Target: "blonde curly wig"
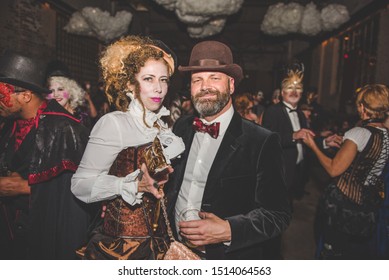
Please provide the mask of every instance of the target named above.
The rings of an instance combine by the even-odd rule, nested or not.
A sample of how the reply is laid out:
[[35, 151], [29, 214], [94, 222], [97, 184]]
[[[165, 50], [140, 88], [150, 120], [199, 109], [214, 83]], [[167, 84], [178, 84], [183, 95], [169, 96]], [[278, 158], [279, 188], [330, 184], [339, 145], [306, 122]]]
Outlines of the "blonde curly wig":
[[144, 109], [144, 105], [139, 97], [140, 90], [138, 81], [136, 79], [136, 75], [149, 59], [162, 60], [166, 63], [169, 71], [169, 77], [174, 73], [174, 60], [171, 55], [167, 53], [156, 45], [150, 38], [137, 36], [128, 36], [120, 39], [109, 46], [107, 48], [103, 53], [100, 59], [100, 64], [105, 82], [106, 88], [106, 94], [110, 103], [114, 104], [119, 111], [127, 111], [130, 100], [126, 94], [129, 92], [129, 84], [135, 86], [135, 92], [132, 92], [140, 102]]
[[68, 92], [70, 96], [69, 100], [69, 104], [71, 109], [74, 110], [79, 106], [83, 105], [85, 101], [85, 92], [82, 88], [75, 80], [60, 76], [53, 76], [48, 79], [48, 83], [49, 85], [52, 83], [57, 83], [63, 86]]

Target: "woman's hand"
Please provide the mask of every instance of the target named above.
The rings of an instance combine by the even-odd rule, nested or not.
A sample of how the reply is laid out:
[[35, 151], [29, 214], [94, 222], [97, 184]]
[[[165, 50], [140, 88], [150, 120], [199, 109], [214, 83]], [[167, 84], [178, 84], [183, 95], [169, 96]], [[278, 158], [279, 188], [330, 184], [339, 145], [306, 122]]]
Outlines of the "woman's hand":
[[343, 137], [336, 134], [334, 134], [329, 136], [324, 139], [325, 140], [325, 144], [329, 147], [341, 148], [340, 147], [343, 141]]
[[312, 148], [316, 146], [316, 144], [314, 140], [314, 138], [311, 133], [305, 133], [302, 138], [301, 138], [306, 145], [310, 148], [312, 149]]
[[141, 167], [141, 170], [143, 173], [140, 179], [139, 177], [138, 190], [140, 192], [148, 192], [152, 194], [158, 199], [162, 198], [164, 195], [163, 188], [164, 184], [168, 181], [169, 174], [173, 172], [174, 170], [170, 165], [167, 169], [167, 172], [163, 179], [157, 181], [152, 178], [148, 172], [146, 165], [143, 163]]

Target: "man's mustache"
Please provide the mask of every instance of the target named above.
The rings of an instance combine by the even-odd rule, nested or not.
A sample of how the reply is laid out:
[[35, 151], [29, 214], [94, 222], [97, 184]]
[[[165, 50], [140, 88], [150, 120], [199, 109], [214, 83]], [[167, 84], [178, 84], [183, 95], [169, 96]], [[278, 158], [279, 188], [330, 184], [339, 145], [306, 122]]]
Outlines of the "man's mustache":
[[219, 94], [219, 91], [217, 90], [205, 89], [207, 90], [200, 90], [196, 96], [196, 97], [200, 98], [198, 97], [202, 97], [209, 94], [215, 95]]

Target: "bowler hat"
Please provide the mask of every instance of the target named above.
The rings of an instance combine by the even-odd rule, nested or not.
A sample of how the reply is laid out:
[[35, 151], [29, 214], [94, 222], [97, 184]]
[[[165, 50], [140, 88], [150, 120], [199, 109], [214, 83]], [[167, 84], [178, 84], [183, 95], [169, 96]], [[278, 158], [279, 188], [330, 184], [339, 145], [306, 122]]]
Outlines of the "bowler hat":
[[1, 82], [21, 87], [25, 89], [30, 90], [36, 93], [48, 93], [52, 92], [49, 89], [42, 87], [43, 82], [45, 77], [43, 67], [41, 67], [40, 63], [31, 58], [21, 55], [11, 51], [7, 50], [2, 55], [0, 58], [0, 82]]
[[235, 79], [235, 84], [238, 84], [243, 78], [243, 73], [242, 68], [238, 65], [233, 63], [233, 56], [230, 48], [226, 45], [220, 42], [216, 41], [204, 41], [195, 45], [192, 50], [188, 66], [179, 66], [178, 70], [182, 72], [191, 71], [195, 72], [200, 71], [222, 72]]

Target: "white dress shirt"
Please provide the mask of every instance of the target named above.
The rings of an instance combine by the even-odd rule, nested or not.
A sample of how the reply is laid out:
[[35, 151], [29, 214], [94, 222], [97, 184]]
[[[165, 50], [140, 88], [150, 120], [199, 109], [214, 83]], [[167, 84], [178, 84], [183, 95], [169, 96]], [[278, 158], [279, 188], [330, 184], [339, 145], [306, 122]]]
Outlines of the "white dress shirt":
[[[283, 101], [284, 105], [285, 104], [288, 114], [289, 117], [291, 121], [293, 129], [294, 132], [299, 131], [301, 128], [298, 115], [296, 111], [290, 112], [290, 110], [296, 110], [297, 108], [298, 107], [294, 107], [290, 104]], [[300, 163], [303, 159], [303, 151], [302, 142], [301, 144], [299, 140], [296, 144], [298, 153], [296, 164]]]
[[208, 175], [218, 150], [228, 127], [234, 114], [234, 110], [232, 105], [226, 112], [210, 123], [202, 119], [201, 119], [205, 124], [209, 124], [217, 122], [220, 122], [219, 135], [216, 139], [212, 138], [208, 133], [196, 132], [191, 146], [188, 158], [183, 180], [176, 204], [175, 209], [175, 220], [177, 228], [177, 233], [179, 230], [178, 225], [180, 214], [185, 210], [189, 208], [193, 208], [201, 210], [201, 204]]
[[[117, 111], [106, 114], [95, 125], [91, 133], [89, 141], [80, 164], [72, 179], [71, 189], [75, 196], [81, 200], [88, 203], [99, 201], [112, 199], [120, 195], [128, 203], [132, 205], [140, 203], [143, 193], [138, 192], [138, 184], [137, 177], [140, 170], [136, 170], [125, 177], [118, 177], [111, 175], [107, 175], [118, 154], [124, 149], [150, 143], [158, 136], [164, 148], [164, 154], [168, 163], [184, 151], [185, 147], [182, 139], [174, 135], [160, 117], [169, 115], [169, 111], [163, 106], [157, 114], [148, 110], [146, 112], [146, 123], [151, 127], [147, 127], [143, 121], [143, 108], [136, 98], [130, 104], [126, 112]], [[156, 122], [160, 126], [160, 130], [152, 125]]]

